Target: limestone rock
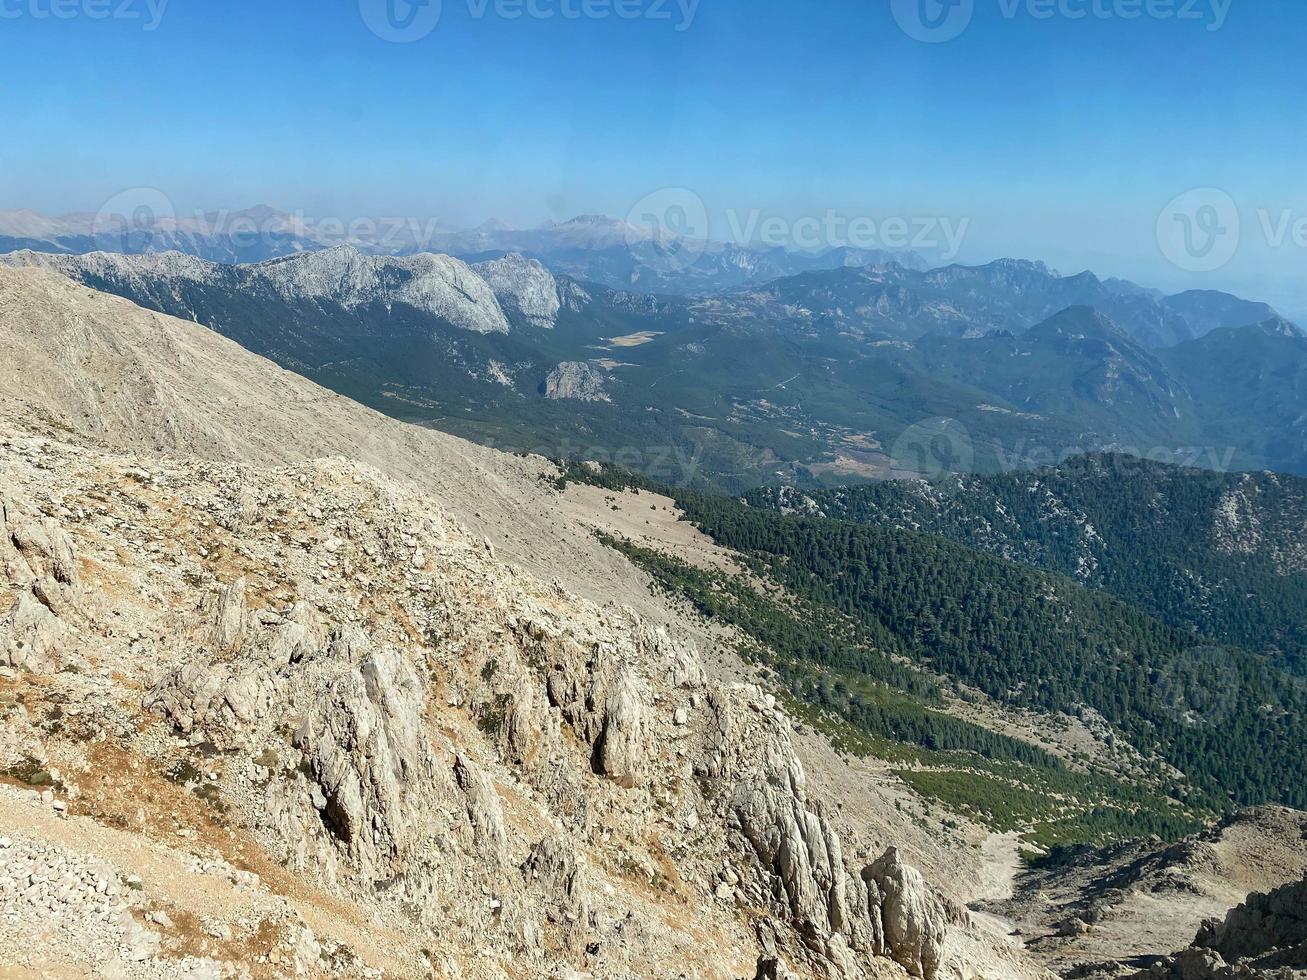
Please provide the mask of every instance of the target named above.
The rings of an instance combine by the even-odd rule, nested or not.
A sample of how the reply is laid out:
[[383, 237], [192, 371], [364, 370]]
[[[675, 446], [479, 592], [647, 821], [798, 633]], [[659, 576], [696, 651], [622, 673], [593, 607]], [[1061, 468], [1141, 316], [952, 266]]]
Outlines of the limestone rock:
[[505, 723], [500, 733], [499, 742], [501, 752], [506, 759], [517, 765], [531, 767], [557, 739], [560, 726], [558, 712], [550, 707], [542, 687], [524, 676], [520, 683], [515, 684], [505, 714]]
[[553, 400], [576, 400], [590, 402], [608, 402], [612, 400], [606, 389], [606, 377], [602, 370], [587, 362], [563, 362], [549, 372], [542, 386], [542, 392], [546, 398]]
[[891, 956], [914, 976], [932, 980], [937, 976], [942, 959], [946, 927], [946, 911], [918, 871], [904, 863], [898, 849], [893, 847], [863, 872], [864, 880], [875, 883], [879, 896], [879, 912], [883, 927], [885, 945]]
[[472, 268], [491, 288], [506, 311], [515, 312], [534, 326], [548, 329], [554, 326], [562, 305], [559, 287], [553, 276], [538, 260], [525, 258], [520, 253], [509, 253], [502, 258], [474, 264]]
[[501, 860], [507, 847], [507, 835], [498, 795], [486, 774], [474, 766], [463, 754], [456, 756], [454, 768], [456, 782], [464, 797], [467, 815], [471, 830], [473, 843], [493, 860]]
[[359, 667], [334, 681], [295, 734], [294, 743], [306, 756], [314, 779], [325, 797], [323, 820], [359, 866], [380, 877], [415, 843], [412, 833], [415, 806], [421, 788], [430, 784], [434, 769], [433, 755], [422, 731], [423, 690], [413, 666], [396, 650], [379, 650]]
[[591, 913], [586, 879], [575, 851], [565, 838], [557, 836], [544, 837], [533, 847], [521, 869], [528, 890], [535, 898], [531, 903], [532, 911], [543, 919], [545, 925], [557, 929], [565, 946], [575, 949], [581, 946], [590, 924]]
[[[846, 969], [851, 969], [849, 938], [854, 933], [850, 902], [850, 890], [859, 898], [857, 882], [846, 873], [840, 839], [820, 812], [809, 807], [806, 795], [806, 778], [798, 759], [791, 757], [783, 769], [771, 773], [769, 779], [739, 784], [731, 804], [732, 823], [750, 844], [763, 874], [764, 893], [782, 909], [808, 948], [816, 955]], [[866, 941], [866, 929], [859, 938]]]
[[644, 768], [651, 751], [648, 729], [647, 693], [634, 671], [624, 665], [608, 694], [604, 715], [604, 723], [599, 755], [600, 771], [626, 788], [633, 788], [642, 777]]
[[0, 665], [37, 671], [49, 668], [54, 654], [64, 637], [65, 629], [63, 622], [30, 592], [21, 592], [0, 623]]
[[10, 530], [11, 541], [17, 550], [27, 562], [34, 576], [38, 578], [50, 576], [59, 583], [76, 589], [79, 583], [77, 562], [71, 539], [56, 520], [50, 518], [18, 524]]
[[227, 654], [237, 651], [245, 633], [247, 613], [246, 600], [246, 579], [241, 577], [223, 589], [213, 599], [212, 610], [213, 630], [210, 642], [212, 649], [219, 654]]

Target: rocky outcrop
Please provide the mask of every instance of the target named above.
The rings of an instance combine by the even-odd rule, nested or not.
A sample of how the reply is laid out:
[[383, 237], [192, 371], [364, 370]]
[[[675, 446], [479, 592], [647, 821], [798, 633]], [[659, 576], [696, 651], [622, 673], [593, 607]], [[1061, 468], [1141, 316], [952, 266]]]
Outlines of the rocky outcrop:
[[37, 671], [51, 669], [65, 635], [67, 619], [78, 611], [81, 587], [77, 558], [72, 541], [58, 521], [48, 517], [36, 519], [26, 517], [13, 499], [0, 499], [0, 571], [21, 590], [0, 621], [0, 666]]
[[518, 253], [509, 253], [502, 258], [472, 265], [472, 269], [487, 282], [507, 312], [519, 316], [533, 326], [546, 329], [553, 328], [562, 307], [559, 285], [549, 271], [537, 260], [527, 259]]
[[629, 667], [622, 667], [607, 696], [604, 711], [603, 729], [598, 754], [599, 770], [625, 788], [633, 788], [641, 778], [644, 765], [651, 750], [648, 730], [646, 701], [647, 695], [639, 679]]
[[929, 887], [920, 872], [904, 863], [897, 848], [892, 849], [862, 872], [868, 888], [869, 908], [873, 917], [879, 914], [885, 948], [912, 976], [935, 980], [942, 962], [947, 920], [945, 907]]
[[1223, 921], [1213, 920], [1203, 925], [1191, 947], [1146, 970], [1134, 975], [1132, 980], [1253, 980], [1260, 977], [1269, 980], [1295, 980], [1307, 976], [1307, 878], [1266, 894], [1254, 893], [1242, 904], [1231, 910]]
[[1230, 961], [1266, 956], [1273, 951], [1283, 953], [1275, 958], [1287, 965], [1307, 968], [1307, 878], [1299, 882], [1285, 886], [1268, 894], [1254, 893], [1241, 905], [1232, 910], [1223, 922], [1207, 922], [1196, 938], [1195, 945], [1214, 950]]
[[502, 860], [507, 844], [507, 835], [499, 799], [488, 777], [462, 754], [455, 759], [454, 771], [456, 782], [464, 797], [472, 844], [493, 860]]
[[400, 257], [368, 255], [347, 244], [330, 248], [284, 256], [253, 265], [225, 265], [174, 254], [130, 256], [112, 255], [57, 256], [25, 251], [0, 257], [0, 265], [33, 266], [53, 269], [73, 279], [103, 288], [106, 283], [125, 295], [158, 294], [166, 296], [207, 284], [255, 295], [266, 294], [270, 290], [292, 304], [305, 301], [334, 303], [347, 310], [376, 306], [388, 311], [400, 304], [444, 320], [458, 328], [480, 333], [508, 333], [510, 324], [491, 286], [467, 264], [451, 256], [426, 253]]
[[606, 389], [606, 377], [602, 370], [586, 362], [563, 362], [551, 371], [546, 378], [541, 389], [545, 397], [552, 400], [574, 400], [590, 402], [607, 402], [612, 400]]
[[423, 687], [413, 667], [395, 650], [382, 650], [370, 655], [360, 668], [334, 680], [295, 733], [294, 744], [306, 757], [312, 778], [326, 802], [321, 809], [324, 822], [366, 874], [382, 877], [407, 855], [415, 840], [412, 831], [421, 811], [419, 801], [432, 780], [435, 764], [423, 729]]
[[328, 300], [349, 309], [376, 304], [388, 309], [396, 304], [405, 304], [467, 330], [480, 333], [508, 333], [511, 327], [491, 287], [470, 266], [450, 256], [425, 253], [403, 257], [368, 256], [347, 245], [325, 250], [276, 259], [251, 267], [249, 271], [288, 297]]
[[47, 606], [38, 600], [32, 592], [21, 592], [0, 622], [0, 666], [33, 670], [48, 669], [64, 635], [64, 624]]
[[[78, 572], [76, 558], [71, 540], [58, 522], [51, 518], [23, 522], [17, 520], [9, 530], [11, 542], [18, 553], [26, 562], [33, 578], [38, 579], [49, 578], [73, 591], [78, 585]], [[9, 521], [8, 511], [6, 507], [6, 525]]]
[[804, 769], [790, 746], [787, 722], [757, 689], [744, 688], [711, 697], [716, 721], [708, 770], [726, 774], [740, 765], [731, 755], [752, 745], [753, 769], [766, 777], [739, 779], [730, 801], [729, 826], [745, 840], [755, 869], [748, 897], [769, 906], [796, 930], [807, 956], [821, 969], [842, 977], [861, 977], [873, 957], [892, 957], [913, 976], [934, 980], [942, 963], [945, 934], [950, 921], [962, 924], [965, 914], [945, 907], [917, 870], [905, 864], [895, 848], [856, 874], [847, 863], [840, 837], [818, 802], [809, 800]]
[[210, 596], [206, 610], [213, 624], [212, 633], [209, 639], [211, 648], [217, 655], [227, 655], [237, 653], [244, 638], [248, 617], [246, 601], [246, 581], [244, 577], [240, 577], [217, 593]]
[[591, 294], [577, 282], [568, 278], [557, 279], [561, 306], [576, 313], [583, 310], [593, 301]]
[[545, 925], [553, 927], [563, 933], [565, 944], [575, 946], [578, 933], [586, 929], [590, 915], [587, 896], [588, 888], [574, 848], [566, 839], [559, 837], [546, 837], [533, 846], [521, 868], [526, 887], [541, 897], [540, 907]]

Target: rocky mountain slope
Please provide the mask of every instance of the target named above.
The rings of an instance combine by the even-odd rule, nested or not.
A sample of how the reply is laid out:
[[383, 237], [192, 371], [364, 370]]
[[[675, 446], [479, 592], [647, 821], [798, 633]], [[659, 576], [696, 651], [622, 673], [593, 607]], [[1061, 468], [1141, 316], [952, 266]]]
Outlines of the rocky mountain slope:
[[1278, 316], [1239, 328], [1223, 328], [1159, 354], [1170, 371], [1185, 378], [1194, 396], [1195, 413], [1214, 446], [1239, 447], [1261, 459], [1268, 468], [1305, 472], [1299, 461], [1307, 458], [1307, 337], [1300, 328]]
[[473, 267], [449, 256], [425, 253], [406, 257], [368, 256], [349, 245], [304, 253], [247, 266], [233, 266], [206, 262], [175, 252], [137, 256], [97, 253], [81, 256], [62, 256], [26, 251], [4, 257], [6, 264], [43, 266], [90, 283], [101, 283], [148, 298], [152, 292], [169, 291], [177, 301], [190, 289], [220, 286], [253, 299], [270, 290], [289, 303], [306, 302], [331, 305], [350, 312], [375, 307], [390, 309], [399, 304], [458, 328], [478, 333], [509, 333], [511, 326], [500, 300], [534, 325], [551, 328], [561, 305], [558, 283], [540, 264], [515, 256]]
[[1189, 948], [1136, 975], [1136, 980], [1233, 980], [1250, 977], [1265, 977], [1277, 980], [1300, 980], [1307, 975], [1307, 882], [1307, 877], [1299, 882], [1283, 886], [1266, 894], [1255, 893], [1227, 914], [1224, 920], [1216, 919], [1204, 925]]
[[820, 798], [827, 776], [806, 774], [789, 719], [747, 675], [645, 589], [645, 580], [580, 529], [559, 521], [543, 460], [514, 459], [385, 419], [280, 370], [202, 327], [151, 313], [41, 270], [0, 270], [0, 333], [12, 362], [0, 385], [4, 619], [0, 621], [1, 809], [0, 892], [14, 897], [0, 923], [0, 947], [28, 975], [305, 975], [882, 976], [1038, 976], [1018, 949], [986, 932], [866, 829], [891, 821], [836, 813]]
[[1030, 952], [1059, 973], [1083, 976], [1114, 976], [1185, 946], [1205, 921], [1224, 918], [1226, 911], [1254, 892], [1269, 892], [1307, 873], [1307, 814], [1275, 807], [1243, 811], [1198, 834], [1169, 845], [1147, 840], [1128, 842], [1105, 848], [1077, 848], [1018, 875], [1012, 897], [984, 906], [1018, 927]]

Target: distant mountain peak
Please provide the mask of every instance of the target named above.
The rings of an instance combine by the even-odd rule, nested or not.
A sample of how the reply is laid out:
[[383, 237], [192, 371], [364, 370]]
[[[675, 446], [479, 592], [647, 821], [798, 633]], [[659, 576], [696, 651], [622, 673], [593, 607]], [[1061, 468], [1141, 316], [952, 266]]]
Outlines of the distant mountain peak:
[[1076, 337], [1080, 336], [1123, 341], [1129, 343], [1134, 343], [1126, 332], [1108, 316], [1089, 306], [1077, 305], [1066, 308], [1031, 328], [1025, 335], [1032, 338], [1057, 336], [1066, 337]]
[[1040, 274], [1056, 278], [1060, 278], [1059, 274], [1042, 261], [1016, 258], [1001, 258], [988, 263], [984, 268]]
[[610, 225], [620, 223], [615, 219], [603, 214], [582, 214], [574, 217], [563, 223], [565, 225]]

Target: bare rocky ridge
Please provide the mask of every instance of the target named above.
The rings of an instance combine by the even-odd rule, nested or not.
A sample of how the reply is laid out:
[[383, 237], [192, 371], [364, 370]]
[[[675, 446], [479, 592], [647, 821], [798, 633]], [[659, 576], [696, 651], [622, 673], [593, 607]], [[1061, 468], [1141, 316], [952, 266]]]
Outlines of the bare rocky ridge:
[[329, 301], [349, 310], [374, 305], [388, 308], [401, 303], [460, 328], [479, 333], [510, 333], [510, 314], [535, 327], [552, 328], [566, 298], [569, 308], [577, 308], [589, 299], [580, 287], [561, 285], [541, 263], [514, 254], [472, 266], [448, 255], [424, 253], [401, 257], [367, 255], [348, 244], [242, 266], [220, 265], [176, 252], [125, 255], [101, 252], [73, 256], [21, 251], [0, 256], [0, 265], [47, 268], [93, 286], [108, 282], [135, 287], [132, 291], [149, 295], [162, 289], [181, 297], [189, 284], [215, 284], [235, 276], [235, 288], [267, 287], [289, 300]]
[[[76, 942], [43, 943], [34, 919], [5, 920], [0, 951], [39, 974], [114, 963], [142, 977], [210, 974], [502, 975], [927, 977], [1040, 975], [1014, 948], [977, 932], [962, 909], [937, 892], [894, 851], [862, 860], [809, 790], [789, 720], [764, 691], [705, 669], [695, 633], [644, 592], [644, 580], [578, 529], [556, 523], [543, 462], [513, 459], [384, 419], [278, 369], [202, 328], [149, 313], [43, 271], [0, 269], [0, 333], [13, 367], [0, 381], [4, 652], [0, 681], [0, 769], [17, 789], [0, 789], [7, 836], [33, 854], [58, 846], [110, 865], [128, 899], [107, 909], [122, 931], [94, 934], [79, 904], [83, 886], [54, 889], [48, 913]], [[189, 873], [143, 873], [146, 853], [154, 868], [194, 860], [240, 883], [224, 906]]]
[[516, 253], [510, 253], [502, 258], [476, 264], [471, 268], [490, 285], [503, 306], [516, 312], [533, 325], [542, 328], [553, 328], [563, 304], [560, 286], [551, 273], [538, 260], [528, 259]]
[[466, 264], [452, 257], [426, 253], [404, 258], [383, 258], [364, 255], [348, 245], [269, 261], [253, 268], [287, 295], [329, 299], [347, 308], [379, 302], [387, 306], [402, 302], [465, 329], [481, 333], [507, 333], [511, 329], [490, 286]]

